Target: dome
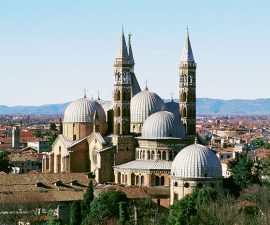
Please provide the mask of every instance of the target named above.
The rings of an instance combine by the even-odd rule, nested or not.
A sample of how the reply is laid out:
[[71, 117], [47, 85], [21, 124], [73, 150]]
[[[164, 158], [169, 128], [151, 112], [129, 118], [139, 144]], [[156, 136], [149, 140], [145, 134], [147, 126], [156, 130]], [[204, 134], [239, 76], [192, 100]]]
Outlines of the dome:
[[172, 164], [171, 171], [171, 175], [175, 177], [184, 178], [222, 178], [222, 173], [220, 161], [212, 150], [202, 145], [198, 144], [193, 144], [186, 147], [178, 153], [174, 160]]
[[92, 122], [94, 113], [97, 112], [100, 121], [106, 121], [105, 113], [103, 108], [102, 107], [97, 101], [88, 99], [86, 98], [82, 98], [77, 100], [76, 100], [69, 105], [65, 110], [63, 122], [69, 122], [73, 123], [84, 122]]
[[179, 103], [178, 102], [174, 102], [172, 99], [170, 102], [166, 102], [165, 104], [166, 110], [172, 113], [176, 116], [179, 117], [180, 115], [179, 107]]
[[185, 136], [185, 132], [184, 127], [180, 119], [176, 117], [173, 113], [166, 111], [161, 111], [153, 114], [146, 119], [143, 125], [142, 130], [142, 138], [147, 139], [157, 139], [176, 138], [184, 138]]
[[156, 94], [154, 92], [150, 92], [147, 88], [145, 90], [140, 92], [134, 96], [131, 100], [130, 104], [131, 122], [132, 123], [142, 123], [152, 114], [159, 111], [163, 108], [164, 104], [162, 99]]

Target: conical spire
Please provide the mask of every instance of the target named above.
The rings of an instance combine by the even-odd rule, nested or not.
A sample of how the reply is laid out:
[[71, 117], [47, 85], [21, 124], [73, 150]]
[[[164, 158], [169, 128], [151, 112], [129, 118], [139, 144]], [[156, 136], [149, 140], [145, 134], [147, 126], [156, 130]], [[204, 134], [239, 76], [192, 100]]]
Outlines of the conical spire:
[[194, 64], [195, 60], [194, 59], [192, 50], [189, 37], [189, 32], [187, 27], [187, 34], [184, 47], [182, 54], [181, 62], [193, 62]]
[[131, 39], [132, 34], [130, 32], [128, 35], [128, 52], [129, 58], [132, 62], [133, 63], [134, 63], [133, 52], [132, 53]]
[[116, 58], [127, 58], [129, 57], [126, 44], [124, 32], [123, 27], [122, 28], [122, 34], [121, 34], [119, 46], [116, 53]]

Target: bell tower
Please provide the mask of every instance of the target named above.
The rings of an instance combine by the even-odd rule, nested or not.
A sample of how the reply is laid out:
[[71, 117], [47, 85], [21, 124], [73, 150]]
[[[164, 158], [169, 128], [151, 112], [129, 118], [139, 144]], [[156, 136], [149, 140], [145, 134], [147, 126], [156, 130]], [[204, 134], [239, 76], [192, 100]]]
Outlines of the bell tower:
[[119, 47], [118, 47], [114, 64], [114, 135], [124, 135], [129, 134], [130, 128], [130, 110], [131, 88], [131, 73], [134, 65], [134, 61], [129, 56], [125, 39], [124, 31], [122, 30]]
[[182, 56], [179, 67], [180, 71], [179, 73], [180, 77], [180, 81], [179, 85], [180, 89], [179, 97], [180, 111], [181, 119], [185, 127], [186, 137], [194, 140], [196, 133], [196, 68], [197, 66], [194, 59], [192, 50], [189, 37], [189, 32], [187, 28], [187, 33], [184, 48], [182, 54]]

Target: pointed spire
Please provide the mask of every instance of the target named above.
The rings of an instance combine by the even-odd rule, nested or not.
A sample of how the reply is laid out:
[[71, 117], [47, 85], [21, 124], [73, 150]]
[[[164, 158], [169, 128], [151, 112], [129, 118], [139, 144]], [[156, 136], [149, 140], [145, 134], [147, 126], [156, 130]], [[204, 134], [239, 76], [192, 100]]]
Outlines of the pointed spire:
[[85, 87], [83, 90], [84, 94], [84, 98], [87, 98], [86, 92], [87, 94], [87, 89]]
[[122, 26], [122, 33], [120, 38], [120, 42], [116, 53], [116, 58], [126, 58], [130, 57], [128, 55], [127, 46], [126, 44], [124, 32], [123, 25]]
[[148, 87], [148, 82], [146, 78], [145, 83], [145, 90], [149, 91], [147, 90], [149, 90]]
[[181, 62], [193, 62], [194, 64], [195, 60], [194, 59], [192, 50], [190, 41], [189, 36], [189, 31], [187, 26], [187, 32], [184, 48], [182, 54]]
[[128, 35], [128, 50], [129, 58], [132, 62], [133, 63], [134, 63], [133, 52], [132, 53], [131, 39], [132, 34], [130, 32]]

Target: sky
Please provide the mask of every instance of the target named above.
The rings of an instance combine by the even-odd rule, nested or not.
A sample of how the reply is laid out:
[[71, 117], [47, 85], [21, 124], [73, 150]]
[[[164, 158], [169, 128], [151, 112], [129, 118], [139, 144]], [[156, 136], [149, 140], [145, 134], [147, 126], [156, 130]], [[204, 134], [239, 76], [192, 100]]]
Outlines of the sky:
[[120, 37], [122, 24], [126, 35], [132, 33], [132, 43], [135, 62], [135, 73], [143, 90], [147, 79], [149, 90], [154, 91], [162, 98], [171, 98], [172, 92], [177, 99], [179, 90], [179, 64], [186, 34], [186, 27], [189, 27], [190, 38], [194, 56], [197, 66], [197, 97], [202, 97], [226, 99], [245, 99], [270, 98], [270, 61], [270, 0], [228, 0], [224, 1], [208, 0], [201, 1], [191, 0], [139, 0], [135, 1], [107, 0], [0, 0], [0, 105], [37, 105], [68, 102], [83, 97], [83, 90], [87, 89], [87, 96], [97, 98], [98, 90], [102, 99], [111, 100], [113, 89], [113, 62]]

